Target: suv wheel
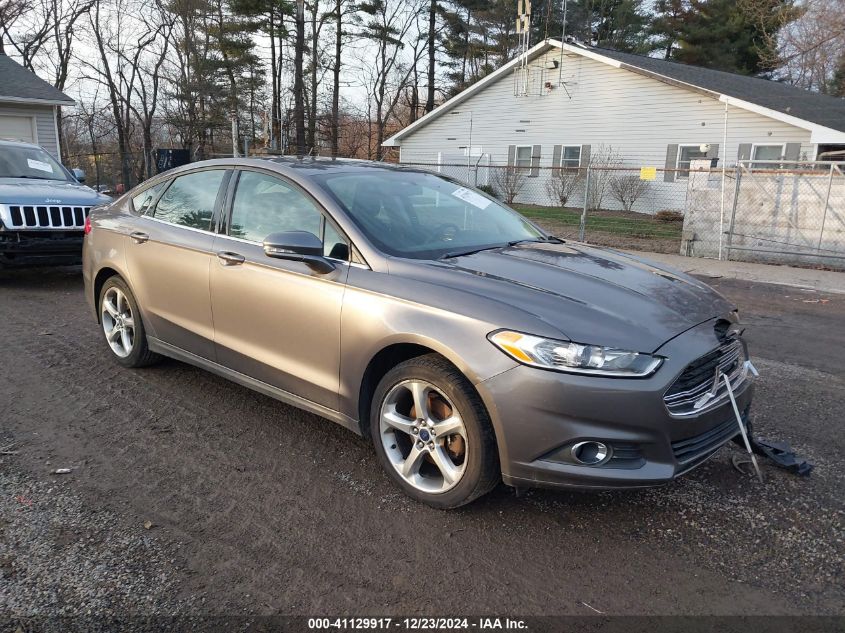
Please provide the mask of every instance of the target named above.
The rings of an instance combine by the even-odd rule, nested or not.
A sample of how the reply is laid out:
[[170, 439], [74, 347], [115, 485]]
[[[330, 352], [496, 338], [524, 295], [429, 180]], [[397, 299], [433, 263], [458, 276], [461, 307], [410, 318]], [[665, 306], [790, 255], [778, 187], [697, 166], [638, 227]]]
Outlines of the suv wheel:
[[461, 506], [490, 491], [500, 480], [498, 456], [492, 428], [488, 415], [478, 395], [463, 375], [441, 356], [428, 355], [408, 360], [391, 369], [378, 384], [372, 404], [370, 426], [377, 455], [388, 474], [410, 497], [434, 507], [445, 509]]
[[100, 318], [106, 342], [116, 361], [126, 367], [140, 367], [149, 365], [159, 360], [160, 356], [149, 350], [144, 327], [134, 296], [122, 279], [116, 276], [108, 279], [102, 287], [99, 298]]

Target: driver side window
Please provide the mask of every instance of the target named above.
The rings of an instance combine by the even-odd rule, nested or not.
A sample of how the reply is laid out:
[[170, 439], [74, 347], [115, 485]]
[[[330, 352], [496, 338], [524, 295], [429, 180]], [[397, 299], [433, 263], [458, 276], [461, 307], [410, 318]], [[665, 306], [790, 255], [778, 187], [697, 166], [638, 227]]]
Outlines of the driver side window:
[[278, 178], [257, 172], [243, 171], [240, 175], [232, 205], [231, 219], [228, 232], [230, 236], [261, 243], [271, 233], [287, 231], [307, 231], [319, 237], [321, 233], [321, 212], [306, 196], [289, 184]]

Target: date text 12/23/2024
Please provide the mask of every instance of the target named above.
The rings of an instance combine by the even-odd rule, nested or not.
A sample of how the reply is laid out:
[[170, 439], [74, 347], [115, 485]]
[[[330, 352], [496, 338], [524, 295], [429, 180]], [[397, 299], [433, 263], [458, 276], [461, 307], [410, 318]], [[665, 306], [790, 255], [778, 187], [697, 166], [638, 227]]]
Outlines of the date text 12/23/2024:
[[528, 630], [528, 625], [524, 620], [516, 618], [484, 617], [469, 618], [427, 617], [410, 617], [402, 618], [380, 617], [339, 617], [331, 618], [308, 618], [308, 629], [316, 631], [357, 630], [378, 630], [421, 631], [466, 630]]

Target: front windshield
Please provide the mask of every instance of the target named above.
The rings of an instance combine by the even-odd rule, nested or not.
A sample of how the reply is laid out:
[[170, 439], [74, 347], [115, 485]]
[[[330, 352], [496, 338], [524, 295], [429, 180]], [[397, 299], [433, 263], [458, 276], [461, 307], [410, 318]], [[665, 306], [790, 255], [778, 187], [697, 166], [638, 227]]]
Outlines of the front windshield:
[[359, 171], [315, 176], [315, 180], [332, 195], [375, 246], [389, 255], [418, 259], [430, 259], [518, 242], [545, 239], [543, 234], [520, 215], [481, 193], [465, 187], [431, 173], [380, 169], [368, 174]]
[[66, 171], [51, 155], [41, 148], [33, 147], [0, 144], [0, 178], [22, 178], [66, 181], [70, 180]]

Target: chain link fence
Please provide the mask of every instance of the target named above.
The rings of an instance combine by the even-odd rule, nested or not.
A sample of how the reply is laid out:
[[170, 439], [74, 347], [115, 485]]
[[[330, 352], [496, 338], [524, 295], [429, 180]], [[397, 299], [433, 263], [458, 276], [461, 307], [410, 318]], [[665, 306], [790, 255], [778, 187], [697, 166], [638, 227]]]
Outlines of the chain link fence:
[[[741, 161], [729, 168], [713, 168], [709, 160], [693, 161], [687, 169], [669, 169], [641, 166], [542, 167], [492, 164], [488, 153], [459, 163], [403, 162], [405, 166], [414, 166], [440, 173], [496, 196], [557, 237], [617, 248], [733, 260], [820, 267], [845, 271], [845, 162]], [[122, 190], [122, 165], [117, 153], [68, 155], [65, 164], [86, 170], [88, 185], [111, 194]], [[143, 171], [143, 153], [129, 156], [136, 179]]]
[[648, 166], [598, 166], [563, 168], [491, 164], [487, 155], [459, 164], [405, 163], [449, 176], [494, 195], [556, 236], [615, 248], [748, 261], [845, 269], [845, 163], [818, 162], [785, 164], [775, 161], [742, 162], [728, 169], [713, 168], [710, 160], [693, 161], [687, 169], [667, 169]]

